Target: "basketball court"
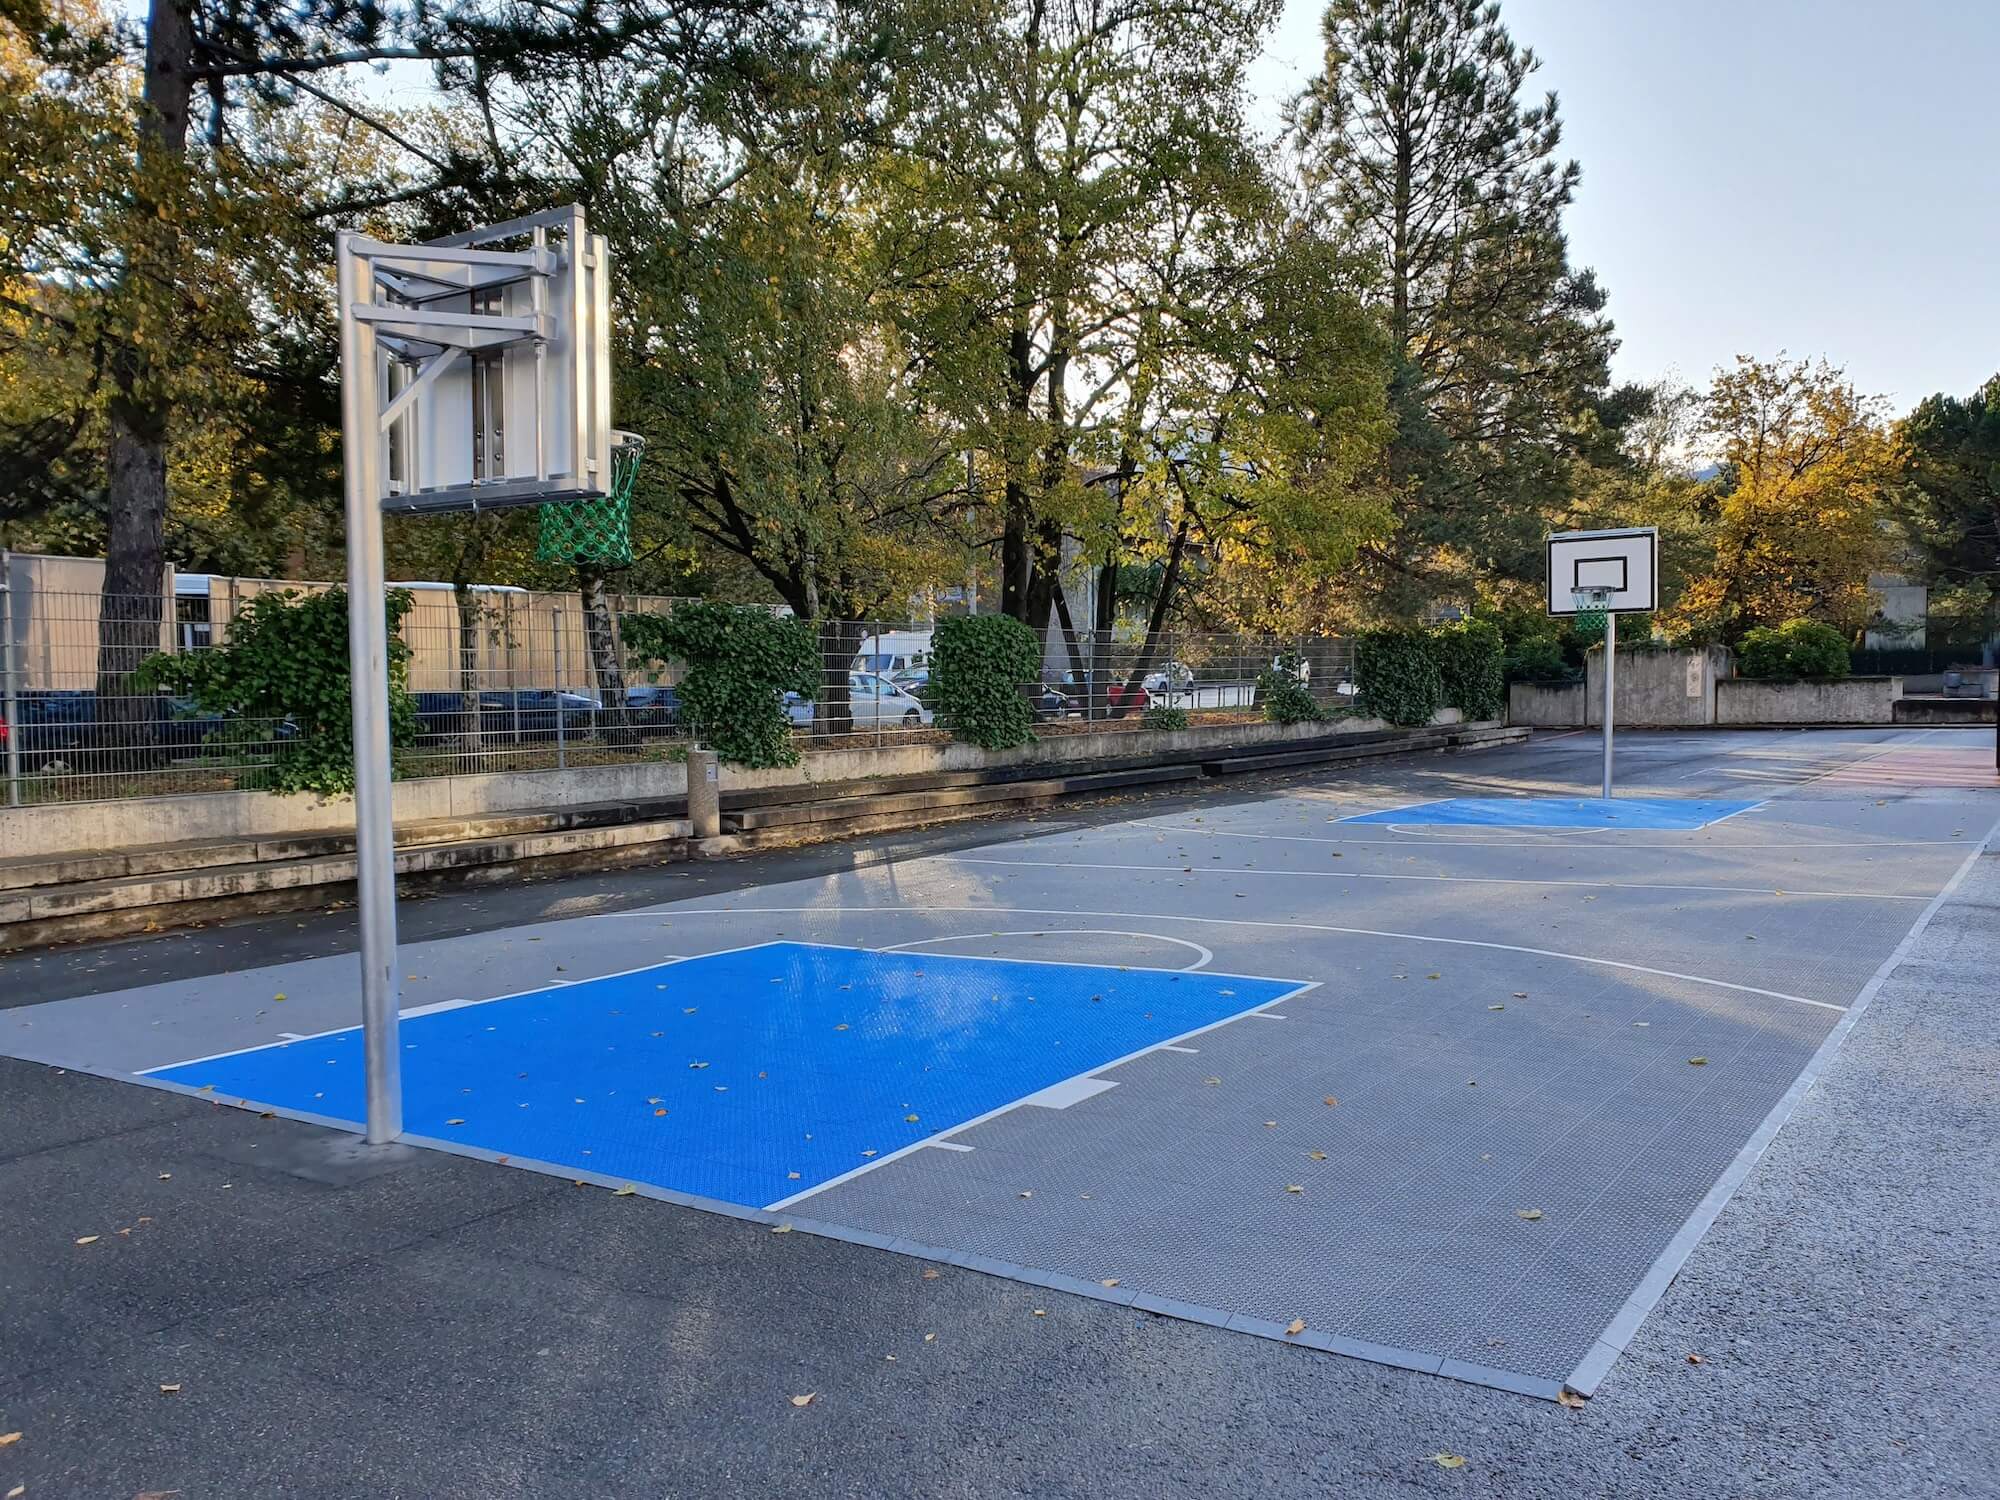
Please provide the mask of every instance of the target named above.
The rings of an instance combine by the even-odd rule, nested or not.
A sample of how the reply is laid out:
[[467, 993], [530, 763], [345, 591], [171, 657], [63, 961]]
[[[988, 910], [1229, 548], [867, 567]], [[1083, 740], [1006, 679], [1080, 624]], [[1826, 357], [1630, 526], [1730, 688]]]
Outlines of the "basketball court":
[[[1977, 751], [1977, 732], [1632, 735], [1622, 747], [1619, 799], [1578, 797], [1596, 775], [1597, 737], [1570, 734], [1467, 758], [1302, 776], [1266, 793], [1214, 792], [1101, 826], [1001, 833], [984, 846], [660, 906], [405, 946], [399, 954], [406, 1141], [963, 1267], [1307, 1346], [1540, 1395], [1593, 1388], [2000, 811], [1991, 789], [1917, 782], [1913, 768]], [[0, 1052], [356, 1130], [366, 1114], [356, 966], [341, 956], [9, 1010]]]

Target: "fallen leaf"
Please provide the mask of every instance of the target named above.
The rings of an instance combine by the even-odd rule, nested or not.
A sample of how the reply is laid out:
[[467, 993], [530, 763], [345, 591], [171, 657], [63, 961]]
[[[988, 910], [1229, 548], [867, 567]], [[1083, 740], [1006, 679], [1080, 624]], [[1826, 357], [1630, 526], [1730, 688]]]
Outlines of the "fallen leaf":
[[450, 1118], [445, 1123], [452, 1126], [462, 1125], [466, 1123], [463, 1118]]
[[160, 1393], [164, 1395], [178, 1394], [181, 1390], [183, 1385], [177, 1383], [162, 1383], [159, 1387]]
[[1573, 1409], [1580, 1409], [1586, 1405], [1586, 1398], [1565, 1387], [1558, 1392], [1557, 1400], [1560, 1405]]
[[1219, 1086], [1221, 1082], [1220, 1077], [1208, 1077], [1204, 1079], [1204, 1083], [1209, 1086]]
[[1286, 1327], [1285, 1332], [1287, 1336], [1295, 1336], [1305, 1331], [1307, 1325], [1304, 1319], [1295, 1319]]
[[629, 1184], [619, 1187], [614, 1192], [614, 1196], [631, 1196], [636, 1195], [636, 1186]]
[[1697, 1366], [1701, 1365], [1705, 1362], [1704, 1357], [1698, 1354], [1691, 1353], [1686, 1356], [1686, 1362], [1691, 1365]]
[[[661, 1117], [667, 1115], [669, 1111], [663, 1107], [654, 1110], [655, 1117]], [[795, 1176], [798, 1174], [792, 1174]]]
[[1046, 1317], [1047, 1314], [1045, 1309], [1037, 1308], [1033, 1310], [1033, 1316], [1038, 1317]]
[[937, 1336], [934, 1332], [926, 1333], [923, 1337], [923, 1341], [927, 1343], [935, 1341]]
[[905, 1116], [905, 1121], [909, 1123], [915, 1123], [919, 1121], [919, 1116], [913, 1113]]
[[273, 995], [274, 1002], [282, 1002], [287, 999], [287, 995], [283, 992], [278, 992]]
[[20, 1430], [0, 1435], [0, 1447], [9, 1446], [21, 1440], [24, 1435]]
[[873, 1158], [878, 1152], [873, 1149], [868, 1149], [861, 1152], [864, 1158]]
[[1324, 1097], [1323, 1104], [1327, 1107], [1331, 1108], [1338, 1107], [1339, 1102], [1336, 1096], [1329, 1095]]
[[772, 1227], [771, 1233], [776, 1234], [786, 1234], [792, 1232], [793, 1226], [789, 1224], [780, 1224]]
[[1441, 979], [1441, 973], [1431, 973], [1426, 975], [1427, 980], [1437, 980]]
[[1487, 1008], [1491, 1011], [1504, 1011], [1505, 1007], [1503, 1004], [1492, 1004]]
[[95, 1242], [101, 1237], [97, 1235], [94, 1234], [80, 1237], [75, 1240], [75, 1244], [79, 1246], [86, 1246]]
[[1120, 1285], [1120, 1278], [1108, 1278], [1100, 1281], [1100, 1285], [1106, 1288], [1114, 1288]]
[[816, 1398], [816, 1393], [806, 1393], [801, 1395], [795, 1395], [790, 1398], [791, 1404], [796, 1408], [803, 1408], [812, 1404]]
[[1516, 1210], [1517, 1217], [1527, 1221], [1537, 1221], [1543, 1218], [1543, 1212], [1539, 1209], [1531, 1209]]
[[1263, 1123], [1266, 1129], [1275, 1129], [1277, 1125], [1276, 1120], [1268, 1120]]
[[710, 1064], [705, 1061], [696, 1061], [689, 1064], [690, 1069], [695, 1070], [699, 1070], [706, 1069]]
[[1528, 998], [1527, 992], [1513, 992], [1513, 998]]
[[1303, 1185], [1287, 1185], [1285, 1191], [1289, 1194], [1301, 1194], [1303, 1191]]
[[163, 1181], [170, 1180], [172, 1173], [162, 1173], [158, 1174], [158, 1180]]
[[931, 1267], [926, 1267], [922, 1272], [922, 1279], [938, 1279], [942, 1273], [936, 1268]]
[[1441, 1452], [1433, 1455], [1431, 1461], [1443, 1468], [1455, 1470], [1464, 1467], [1467, 1460], [1461, 1456], [1445, 1452]]
[[795, 1170], [787, 1174], [788, 1180], [799, 1180], [801, 1174]]
[[1698, 1067], [1707, 1065], [1708, 1059], [1704, 1056], [1693, 1057], [1688, 1059], [1689, 1065]]
[[26, 1494], [26, 1487], [24, 1483], [13, 1487], [7, 1492], [6, 1500], [18, 1500]]
[[1022, 1199], [1030, 1199], [1033, 1195], [1032, 1190], [1023, 1190], [1018, 1193], [1018, 1197]]

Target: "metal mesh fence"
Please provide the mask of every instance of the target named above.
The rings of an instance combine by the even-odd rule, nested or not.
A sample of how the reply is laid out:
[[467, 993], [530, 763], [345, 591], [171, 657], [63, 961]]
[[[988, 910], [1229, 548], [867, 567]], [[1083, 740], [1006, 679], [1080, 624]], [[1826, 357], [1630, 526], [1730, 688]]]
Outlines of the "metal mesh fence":
[[[125, 676], [152, 652], [195, 653], [220, 646], [247, 599], [278, 589], [308, 591], [323, 586], [213, 577], [198, 591], [108, 600], [99, 593], [16, 588], [0, 597], [0, 762], [7, 806], [252, 788], [302, 732], [294, 722], [207, 710], [186, 697], [134, 689]], [[679, 759], [691, 733], [680, 708], [678, 664], [631, 659], [622, 641], [621, 616], [671, 610], [669, 597], [608, 595], [596, 609], [576, 593], [402, 584], [414, 598], [401, 632], [410, 649], [408, 685], [417, 712], [416, 741], [398, 751], [398, 775], [412, 778]], [[1341, 639], [1130, 631], [1068, 633], [1051, 627], [1038, 678], [1019, 684], [1041, 736], [1126, 730], [1263, 717], [1269, 691], [1281, 684], [1303, 689], [1323, 715], [1338, 715], [1354, 703], [1352, 642]], [[783, 707], [800, 753], [905, 745], [949, 738], [937, 709], [929, 625], [885, 621], [823, 621], [817, 625], [822, 687], [813, 696], [787, 694]]]

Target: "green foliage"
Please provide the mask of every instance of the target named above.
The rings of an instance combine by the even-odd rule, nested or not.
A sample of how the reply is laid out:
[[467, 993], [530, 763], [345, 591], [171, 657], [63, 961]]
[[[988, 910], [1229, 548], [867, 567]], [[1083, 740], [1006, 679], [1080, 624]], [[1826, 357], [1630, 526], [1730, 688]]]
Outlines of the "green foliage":
[[1280, 666], [1266, 669], [1257, 677], [1257, 700], [1266, 721], [1284, 724], [1292, 724], [1318, 721], [1322, 714], [1307, 685], [1300, 681], [1295, 671]]
[[[1936, 394], [1924, 400], [1899, 426], [1903, 483], [1892, 509], [1901, 532], [1938, 584], [1987, 590], [2000, 586], [2000, 375], [1995, 375], [1968, 399]], [[1977, 596], [1977, 619], [1990, 619], [1991, 598], [1960, 593], [1958, 599], [1969, 604]], [[1934, 588], [1930, 606], [1934, 617], [1940, 613], [1940, 591]]]
[[1559, 639], [1553, 636], [1534, 636], [1513, 642], [1503, 658], [1503, 672], [1506, 680], [1536, 683], [1559, 683], [1581, 680], [1581, 673], [1569, 660]]
[[1473, 619], [1446, 626], [1434, 632], [1431, 643], [1443, 683], [1445, 703], [1461, 710], [1468, 720], [1489, 720], [1502, 716], [1505, 706], [1504, 644], [1499, 629], [1490, 622]]
[[819, 665], [813, 629], [807, 622], [753, 607], [689, 602], [664, 615], [626, 615], [620, 624], [626, 650], [636, 658], [681, 660], [686, 669], [676, 689], [683, 721], [726, 762], [758, 769], [794, 765], [798, 760], [783, 699], [787, 691], [811, 697], [818, 689]]
[[1445, 684], [1432, 640], [1420, 633], [1406, 630], [1382, 630], [1363, 635], [1357, 643], [1356, 660], [1357, 685], [1364, 706], [1375, 715], [1399, 726], [1427, 725], [1444, 702]]
[[[134, 676], [146, 690], [167, 690], [192, 698], [202, 711], [254, 721], [290, 722], [297, 736], [279, 741], [270, 765], [238, 778], [239, 784], [284, 792], [343, 793], [354, 789], [352, 711], [348, 647], [348, 600], [345, 590], [336, 588], [309, 595], [287, 590], [248, 599], [230, 627], [225, 644], [203, 652], [151, 656]], [[415, 740], [418, 715], [406, 686], [410, 649], [397, 632], [413, 601], [408, 591], [390, 590], [386, 597], [389, 646], [391, 744], [405, 747]]]
[[1795, 618], [1777, 627], [1757, 627], [1745, 633], [1739, 647], [1738, 668], [1744, 677], [1784, 680], [1846, 678], [1850, 669], [1850, 645], [1840, 631], [1822, 622]]
[[1182, 707], [1161, 705], [1147, 708], [1142, 715], [1142, 724], [1148, 729], [1164, 731], [1180, 731], [1190, 728], [1190, 719], [1188, 711]]
[[938, 711], [956, 738], [991, 750], [1008, 748], [1032, 741], [1033, 711], [1020, 686], [1034, 679], [1040, 670], [1040, 648], [1033, 630], [1007, 615], [952, 617], [939, 622], [933, 636], [932, 675]]

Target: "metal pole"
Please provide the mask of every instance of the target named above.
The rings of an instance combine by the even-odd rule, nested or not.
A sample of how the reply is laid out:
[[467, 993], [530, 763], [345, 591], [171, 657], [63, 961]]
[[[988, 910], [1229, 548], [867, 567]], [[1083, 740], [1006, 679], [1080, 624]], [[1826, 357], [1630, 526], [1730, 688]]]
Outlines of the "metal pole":
[[1602, 795], [1607, 801], [1613, 797], [1615, 672], [1616, 662], [1616, 612], [1606, 611], [1605, 657], [1603, 715], [1603, 762]]
[[554, 666], [556, 685], [554, 692], [555, 724], [558, 759], [558, 769], [566, 769], [566, 739], [562, 696], [564, 671], [564, 613], [559, 607], [554, 613]]
[[19, 807], [21, 798], [20, 748], [25, 728], [18, 710], [17, 674], [13, 622], [14, 596], [11, 585], [11, 554], [0, 549], [0, 694], [4, 694], [4, 710], [0, 712], [0, 724], [5, 726], [7, 734], [6, 754], [7, 805]]
[[393, 829], [388, 710], [387, 628], [379, 466], [381, 442], [376, 381], [374, 328], [351, 315], [356, 304], [373, 300], [373, 270], [352, 252], [353, 230], [338, 232], [338, 293], [340, 301], [344, 482], [347, 540], [350, 665], [355, 767], [356, 853], [361, 952], [367, 1143], [389, 1144], [402, 1134]]

